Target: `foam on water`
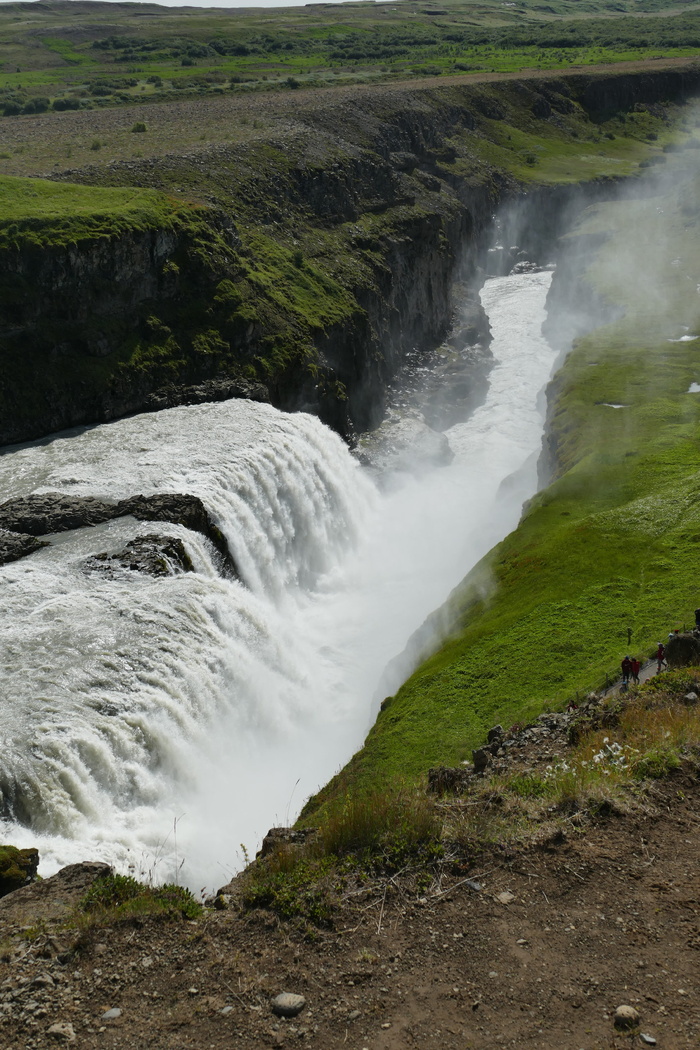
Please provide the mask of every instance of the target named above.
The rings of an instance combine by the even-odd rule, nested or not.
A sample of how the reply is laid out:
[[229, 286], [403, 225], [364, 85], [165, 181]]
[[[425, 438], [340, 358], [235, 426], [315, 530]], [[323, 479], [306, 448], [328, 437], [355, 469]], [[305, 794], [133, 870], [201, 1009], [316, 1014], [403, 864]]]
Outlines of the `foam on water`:
[[[381, 677], [386, 665], [477, 559], [516, 524], [523, 500], [534, 492], [543, 417], [542, 391], [555, 355], [539, 334], [550, 273], [489, 280], [481, 294], [494, 331], [495, 365], [486, 402], [469, 421], [448, 432], [456, 456], [452, 465], [417, 479], [406, 475], [381, 496], [338, 438], [309, 415], [284, 415], [265, 405], [239, 401], [174, 409], [66, 435], [0, 456], [0, 490], [4, 498], [41, 490], [120, 498], [140, 492], [184, 492], [200, 496], [226, 535], [244, 581], [223, 580], [207, 540], [182, 528], [126, 519], [59, 537], [55, 545], [0, 570], [0, 614], [4, 700], [0, 716], [5, 840], [40, 846], [44, 873], [74, 859], [101, 858], [167, 879], [185, 858], [182, 875], [194, 887], [220, 885], [241, 861], [240, 843], [253, 850], [269, 825], [293, 819], [305, 797], [333, 774], [358, 747], [377, 710], [377, 686], [393, 690], [400, 681]], [[154, 530], [182, 537], [195, 563], [195, 573], [155, 579], [126, 571], [111, 578], [83, 570], [89, 554], [120, 549], [127, 540]]]

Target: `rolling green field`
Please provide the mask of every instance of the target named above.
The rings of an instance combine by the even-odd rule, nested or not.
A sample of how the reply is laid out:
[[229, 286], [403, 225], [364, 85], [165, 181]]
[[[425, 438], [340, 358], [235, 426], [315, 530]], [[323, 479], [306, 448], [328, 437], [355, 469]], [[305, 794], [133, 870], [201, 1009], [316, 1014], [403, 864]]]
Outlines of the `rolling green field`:
[[585, 279], [599, 296], [624, 307], [624, 316], [580, 339], [553, 381], [550, 428], [558, 466], [556, 479], [533, 499], [519, 527], [475, 568], [447, 603], [457, 626], [453, 635], [384, 705], [362, 751], [308, 806], [306, 814], [348, 788], [376, 789], [390, 777], [415, 777], [434, 765], [457, 763], [468, 757], [492, 725], [527, 721], [544, 709], [559, 709], [578, 692], [594, 689], [617, 670], [626, 651], [648, 656], [671, 629], [693, 622], [693, 610], [700, 602], [700, 394], [688, 391], [700, 378], [700, 300], [697, 283], [700, 272], [700, 177], [697, 162], [687, 153], [670, 161], [666, 175], [648, 197], [589, 208], [584, 225], [569, 238], [574, 252], [578, 238], [601, 238]]
[[349, 82], [373, 82], [448, 74], [560, 69], [605, 63], [700, 54], [700, 4], [601, 0], [579, 3], [568, 0], [543, 5], [524, 0], [508, 3], [491, 0], [473, 4], [460, 0], [422, 4], [409, 0], [297, 8], [220, 10], [143, 5], [59, 2], [48, 4], [0, 4], [0, 113], [29, 115], [52, 110], [95, 108], [193, 95], [293, 89]]

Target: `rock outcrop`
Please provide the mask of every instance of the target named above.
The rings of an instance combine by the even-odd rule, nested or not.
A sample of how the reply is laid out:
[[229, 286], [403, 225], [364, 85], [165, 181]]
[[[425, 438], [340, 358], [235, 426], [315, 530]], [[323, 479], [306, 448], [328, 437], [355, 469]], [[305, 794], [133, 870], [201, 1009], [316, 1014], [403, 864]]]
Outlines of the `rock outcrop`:
[[[229, 575], [238, 575], [226, 538], [210, 516], [200, 498], [186, 494], [166, 493], [147, 495], [138, 495], [113, 503], [91, 497], [68, 496], [58, 493], [47, 493], [15, 498], [0, 505], [0, 531], [0, 557], [2, 565], [2, 536], [20, 534], [25, 543], [23, 551], [19, 539], [10, 551], [12, 560], [30, 553], [45, 544], [32, 542], [32, 538], [100, 524], [121, 517], [130, 516], [142, 521], [157, 521], [180, 525], [205, 536], [213, 545], [221, 558], [223, 571]], [[179, 559], [183, 568], [190, 561], [185, 551], [185, 560]]]
[[36, 876], [39, 862], [39, 855], [38, 850], [31, 848], [20, 849], [12, 845], [0, 846], [0, 898], [33, 881]]
[[148, 534], [129, 541], [121, 551], [111, 554], [106, 552], [91, 556], [84, 565], [87, 572], [95, 572], [112, 577], [121, 570], [125, 569], [156, 577], [166, 576], [194, 571], [193, 563], [183, 543], [179, 538], [154, 534]]
[[700, 665], [700, 638], [693, 633], [677, 633], [670, 636], [666, 645], [666, 658], [669, 668], [677, 668]]

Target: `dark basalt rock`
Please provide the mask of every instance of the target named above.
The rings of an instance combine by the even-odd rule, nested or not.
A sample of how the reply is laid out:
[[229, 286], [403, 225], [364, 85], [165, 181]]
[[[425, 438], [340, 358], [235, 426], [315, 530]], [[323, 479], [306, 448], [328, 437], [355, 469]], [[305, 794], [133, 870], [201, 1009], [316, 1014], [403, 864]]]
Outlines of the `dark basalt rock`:
[[10, 500], [0, 506], [0, 528], [35, 537], [53, 533], [68, 531], [86, 526], [101, 524], [117, 516], [114, 512], [115, 505], [95, 498], [66, 496], [58, 493], [35, 494]]
[[[181, 525], [208, 538], [222, 558], [226, 575], [238, 576], [237, 569], [224, 535], [210, 517], [201, 499], [188, 494], [166, 493], [150, 495], [138, 495], [113, 503], [90, 497], [67, 496], [59, 493], [46, 493], [17, 498], [0, 505], [0, 530], [24, 534], [27, 539], [99, 524], [124, 516], [134, 516], [137, 520], [167, 522]], [[39, 543], [33, 547], [27, 542], [27, 554], [44, 544]], [[24, 555], [15, 553], [13, 560]], [[0, 552], [0, 565], [4, 563]]]
[[112, 554], [105, 552], [90, 557], [85, 564], [85, 570], [99, 572], [110, 577], [125, 569], [156, 577], [167, 576], [194, 571], [193, 563], [183, 543], [179, 538], [154, 534], [148, 534], [129, 541], [121, 551]]
[[255, 401], [270, 403], [270, 393], [262, 383], [251, 382], [241, 379], [211, 379], [200, 384], [187, 386], [170, 386], [156, 391], [147, 397], [144, 404], [145, 410], [160, 410], [181, 405], [193, 405], [212, 402], [218, 402], [235, 398], [242, 398]]
[[0, 529], [0, 564], [6, 564], [19, 559], [43, 547], [48, 545], [45, 541], [17, 532]]
[[700, 638], [693, 633], [679, 633], [669, 637], [666, 647], [666, 658], [669, 668], [676, 668], [700, 665]]

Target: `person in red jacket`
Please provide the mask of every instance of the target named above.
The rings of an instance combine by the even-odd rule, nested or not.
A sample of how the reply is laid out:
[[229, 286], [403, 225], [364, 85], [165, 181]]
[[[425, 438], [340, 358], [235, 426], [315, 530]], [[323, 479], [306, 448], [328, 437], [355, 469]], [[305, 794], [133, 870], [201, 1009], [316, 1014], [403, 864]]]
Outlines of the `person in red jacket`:
[[655, 657], [657, 661], [657, 674], [661, 672], [662, 666], [666, 667], [665, 654], [665, 647], [661, 641], [658, 645], [657, 651]]
[[636, 657], [631, 659], [631, 674], [632, 680], [635, 684], [639, 684], [640, 661]]

